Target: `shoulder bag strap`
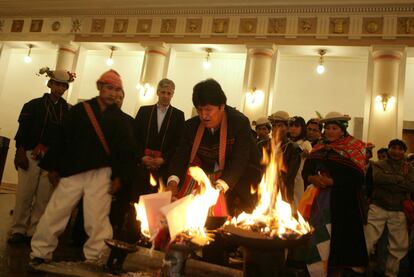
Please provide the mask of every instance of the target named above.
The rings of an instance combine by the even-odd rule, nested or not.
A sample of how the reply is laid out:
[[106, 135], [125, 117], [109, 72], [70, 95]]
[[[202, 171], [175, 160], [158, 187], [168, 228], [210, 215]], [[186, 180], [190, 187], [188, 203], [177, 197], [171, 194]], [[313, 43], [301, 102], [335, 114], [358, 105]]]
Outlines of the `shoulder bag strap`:
[[90, 104], [85, 101], [84, 103], [83, 101], [83, 105], [85, 109], [89, 119], [94, 128], [95, 131], [105, 151], [108, 156], [110, 155], [110, 149], [103, 133], [98, 122], [92, 109], [90, 105]]

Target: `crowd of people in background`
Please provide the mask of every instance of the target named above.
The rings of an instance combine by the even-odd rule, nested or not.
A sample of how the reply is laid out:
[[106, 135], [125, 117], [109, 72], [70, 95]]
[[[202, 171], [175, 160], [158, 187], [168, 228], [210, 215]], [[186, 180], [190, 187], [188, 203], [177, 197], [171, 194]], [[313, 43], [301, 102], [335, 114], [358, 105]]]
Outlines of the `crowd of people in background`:
[[[228, 215], [234, 216], [244, 211], [251, 212], [256, 205], [257, 195], [251, 193], [251, 186], [259, 183], [265, 167], [265, 158], [277, 153], [283, 161], [284, 166], [279, 176], [283, 198], [296, 210], [305, 191], [311, 187], [318, 189], [309, 220], [314, 229], [309, 243], [299, 259], [311, 276], [365, 276], [370, 259], [385, 276], [398, 276], [400, 266], [413, 244], [411, 228], [407, 223], [402, 204], [414, 191], [414, 154], [407, 154], [407, 145], [400, 139], [392, 139], [386, 148], [379, 148], [376, 161], [372, 161], [374, 145], [363, 142], [348, 133], [349, 115], [332, 111], [324, 117], [311, 118], [307, 121], [299, 115], [291, 116], [285, 111], [277, 111], [266, 117], [259, 118], [251, 123], [245, 115], [228, 105], [226, 96], [219, 83], [211, 78], [194, 85], [192, 100], [198, 115], [186, 121], [183, 112], [170, 104], [175, 92], [175, 83], [168, 79], [160, 80], [157, 89], [158, 102], [153, 105], [142, 106], [134, 119], [122, 112], [121, 108], [125, 94], [121, 77], [114, 69], [104, 72], [97, 81], [98, 97], [71, 106], [61, 97], [74, 79], [74, 73], [46, 68], [40, 71], [49, 77], [48, 85], [50, 92], [25, 104], [19, 118], [19, 128], [15, 138], [16, 146], [15, 166], [19, 173], [13, 221], [8, 242], [12, 244], [31, 242], [31, 267], [50, 261], [58, 244], [58, 237], [65, 229], [74, 210], [81, 200], [83, 207], [84, 230], [87, 236], [83, 248], [84, 257], [88, 263], [101, 264], [105, 247], [104, 240], [114, 237], [132, 243], [137, 240], [139, 231], [134, 228], [135, 212], [131, 203], [136, 202], [140, 195], [156, 192], [155, 187], [149, 184], [151, 175], [178, 198], [192, 192], [195, 184], [187, 173], [188, 165], [196, 165], [202, 168], [221, 192], [220, 197]], [[202, 253], [207, 261], [225, 265], [229, 247], [219, 238]], [[405, 267], [404, 272], [412, 271], [413, 257]], [[219, 214], [223, 212], [222, 206], [213, 212]], [[288, 256], [296, 260], [297, 254]]]

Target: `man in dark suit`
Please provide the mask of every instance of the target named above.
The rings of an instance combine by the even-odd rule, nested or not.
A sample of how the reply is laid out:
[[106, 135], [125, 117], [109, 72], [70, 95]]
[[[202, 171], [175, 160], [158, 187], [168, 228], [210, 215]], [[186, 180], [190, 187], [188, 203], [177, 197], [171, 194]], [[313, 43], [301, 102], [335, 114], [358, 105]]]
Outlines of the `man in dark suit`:
[[169, 162], [173, 155], [178, 144], [184, 123], [184, 113], [170, 104], [172, 98], [174, 94], [175, 86], [174, 82], [168, 79], [162, 79], [158, 84], [157, 91], [158, 101], [156, 104], [148, 106], [142, 106], [139, 110], [135, 119], [135, 131], [138, 142], [139, 150], [139, 166], [135, 198], [140, 194], [154, 192], [154, 188], [149, 183], [151, 173], [158, 182], [161, 178], [165, 184], [167, 177], [167, 170]]

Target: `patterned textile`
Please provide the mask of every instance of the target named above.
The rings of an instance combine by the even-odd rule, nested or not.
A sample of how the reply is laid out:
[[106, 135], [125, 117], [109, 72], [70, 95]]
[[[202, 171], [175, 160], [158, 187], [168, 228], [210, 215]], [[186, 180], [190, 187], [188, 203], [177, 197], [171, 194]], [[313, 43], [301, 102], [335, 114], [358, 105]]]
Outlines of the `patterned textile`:
[[[222, 193], [221, 191], [218, 199], [214, 207], [210, 208], [209, 215], [214, 216], [228, 216], [228, 213], [226, 201], [223, 191]], [[194, 190], [200, 189], [199, 188], [199, 184], [192, 178], [188, 172], [187, 172], [183, 186], [180, 190], [177, 196], [177, 198], [181, 198], [189, 194]], [[216, 180], [220, 179], [221, 171], [218, 171], [214, 173], [207, 173], [206, 171], [207, 176], [212, 184], [214, 184]]]
[[[320, 141], [318, 144], [314, 146], [312, 150], [312, 154], [319, 155], [316, 153], [321, 152], [320, 150], [324, 149], [328, 150], [331, 149], [335, 151], [342, 156], [348, 159], [354, 163], [354, 167], [358, 169], [359, 171], [364, 172], [366, 163], [365, 162], [365, 143], [349, 135], [332, 142]], [[340, 159], [336, 161], [342, 163], [346, 160]], [[351, 166], [353, 164], [348, 164]]]
[[327, 188], [325, 189], [320, 189], [319, 193], [316, 198], [313, 206], [310, 221], [311, 225], [314, 227], [314, 231], [310, 240], [309, 243], [306, 255], [306, 262], [309, 273], [311, 277], [319, 277], [328, 276], [328, 265], [330, 250], [331, 228], [331, 214], [330, 210], [331, 188]]

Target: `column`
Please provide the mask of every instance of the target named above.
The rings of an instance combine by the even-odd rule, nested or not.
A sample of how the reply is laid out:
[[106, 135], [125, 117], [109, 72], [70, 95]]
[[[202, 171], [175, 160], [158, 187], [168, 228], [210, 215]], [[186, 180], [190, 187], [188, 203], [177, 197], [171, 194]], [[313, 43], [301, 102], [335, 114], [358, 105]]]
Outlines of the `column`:
[[[66, 70], [72, 72], [74, 72], [74, 67], [75, 61], [77, 56], [78, 46], [71, 43], [60, 43], [58, 46], [58, 52], [55, 70]], [[69, 89], [64, 93], [63, 98], [69, 101], [71, 97], [70, 97], [72, 93], [73, 85], [70, 85]], [[80, 80], [75, 79], [75, 82]], [[78, 74], [78, 79], [79, 79], [79, 75]]]
[[168, 45], [162, 42], [153, 42], [151, 43], [143, 43], [142, 46], [145, 47], [145, 54], [141, 76], [139, 86], [139, 104], [142, 105], [153, 104], [156, 99], [156, 90], [158, 82], [163, 78], [167, 71], [165, 70], [166, 64], [166, 58], [169, 51]]
[[406, 51], [405, 47], [391, 46], [374, 46], [370, 54], [369, 77], [365, 109], [364, 136], [366, 140], [375, 144], [377, 148], [386, 147], [389, 141], [396, 138], [402, 138], [403, 118], [403, 100], [405, 77]]
[[246, 66], [244, 88], [245, 96], [243, 108], [243, 112], [251, 121], [256, 119], [259, 117], [268, 115], [268, 109], [270, 96], [272, 91], [275, 69], [276, 50], [273, 44], [269, 44], [267, 45], [248, 45], [248, 56], [246, 60]]
[[59, 46], [56, 65], [55, 68], [57, 70], [65, 70], [72, 71], [73, 69], [74, 61], [79, 47], [76, 45], [68, 43], [61, 43], [63, 44], [59, 44]]

